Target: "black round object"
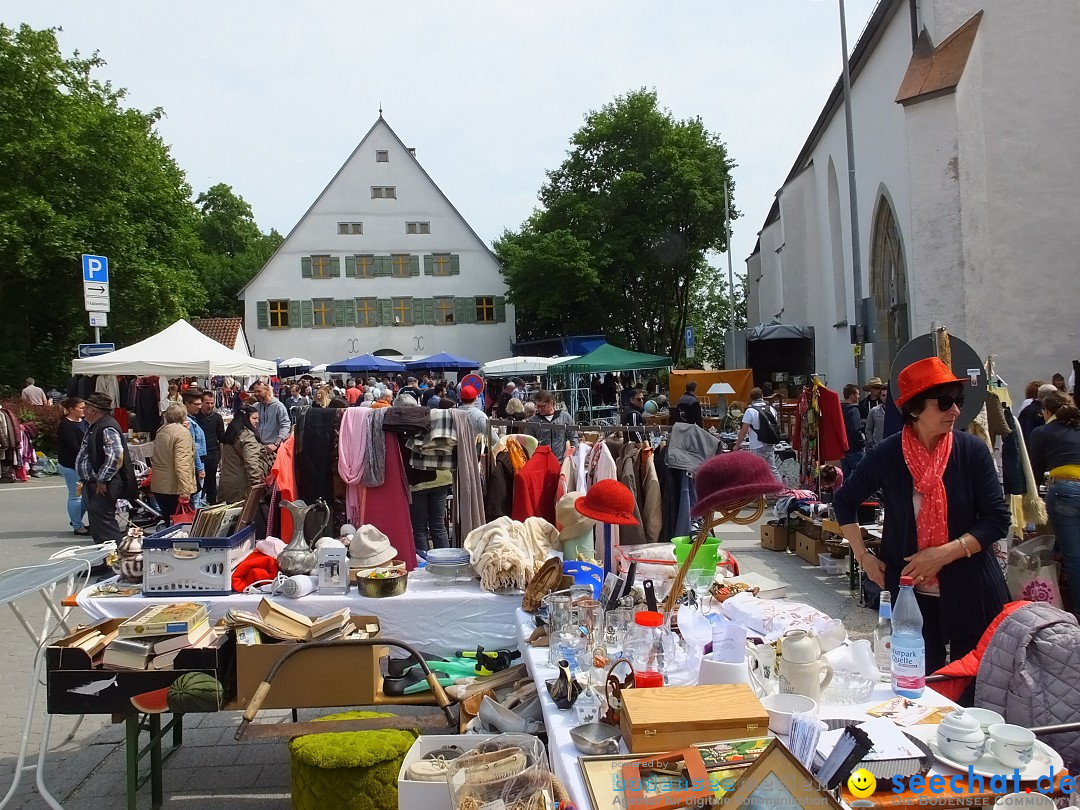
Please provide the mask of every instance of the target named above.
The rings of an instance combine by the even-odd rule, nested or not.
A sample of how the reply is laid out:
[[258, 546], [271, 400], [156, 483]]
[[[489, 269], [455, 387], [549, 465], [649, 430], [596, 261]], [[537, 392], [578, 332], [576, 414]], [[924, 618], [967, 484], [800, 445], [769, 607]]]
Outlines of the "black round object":
[[[983, 362], [975, 351], [967, 344], [956, 336], [950, 335], [950, 342], [952, 357], [952, 372], [959, 378], [970, 379], [969, 370], [978, 372], [973, 386], [970, 382], [964, 386], [965, 402], [955, 423], [955, 429], [962, 430], [974, 419], [983, 406], [987, 393], [987, 379]], [[909, 365], [920, 360], [936, 356], [933, 337], [930, 333], [914, 338], [901, 348], [892, 362], [892, 371], [890, 379], [890, 390], [893, 400], [899, 394], [898, 373]]]

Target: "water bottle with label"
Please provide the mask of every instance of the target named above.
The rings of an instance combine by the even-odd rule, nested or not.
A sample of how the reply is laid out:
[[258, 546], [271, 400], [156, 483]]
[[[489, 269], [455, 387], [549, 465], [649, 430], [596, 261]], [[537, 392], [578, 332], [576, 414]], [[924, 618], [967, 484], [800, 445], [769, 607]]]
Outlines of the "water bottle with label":
[[895, 608], [892, 614], [891, 667], [893, 692], [900, 696], [913, 699], [921, 696], [925, 688], [925, 644], [922, 634], [923, 618], [915, 596], [913, 577], [900, 577], [900, 589]]
[[882, 590], [880, 596], [879, 619], [873, 633], [873, 648], [875, 663], [884, 680], [890, 677], [891, 671], [892, 611], [890, 591]]

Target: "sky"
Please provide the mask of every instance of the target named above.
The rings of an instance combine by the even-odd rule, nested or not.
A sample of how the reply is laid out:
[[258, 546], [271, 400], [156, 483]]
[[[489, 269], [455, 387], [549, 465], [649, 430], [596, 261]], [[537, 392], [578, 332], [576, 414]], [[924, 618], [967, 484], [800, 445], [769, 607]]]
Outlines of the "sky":
[[[289, 232], [377, 118], [379, 110], [466, 219], [489, 245], [506, 229], [517, 229], [533, 210], [546, 172], [564, 161], [571, 137], [589, 112], [636, 88], [655, 88], [661, 105], [679, 119], [698, 117], [725, 142], [734, 162], [734, 204], [742, 215], [732, 223], [732, 256], [736, 273], [742, 273], [773, 199], [841, 71], [839, 12], [836, 0], [411, 0], [336, 0], [248, 0], [165, 2], [158, 0], [4, 0], [0, 5], [0, 22], [58, 28], [63, 54], [99, 52], [108, 64], [98, 75], [128, 89], [131, 106], [166, 111], [158, 129], [196, 193], [223, 181], [250, 203], [260, 228]], [[853, 48], [873, 9], [875, 0], [846, 0], [849, 50]], [[726, 272], [726, 256], [715, 260]]]

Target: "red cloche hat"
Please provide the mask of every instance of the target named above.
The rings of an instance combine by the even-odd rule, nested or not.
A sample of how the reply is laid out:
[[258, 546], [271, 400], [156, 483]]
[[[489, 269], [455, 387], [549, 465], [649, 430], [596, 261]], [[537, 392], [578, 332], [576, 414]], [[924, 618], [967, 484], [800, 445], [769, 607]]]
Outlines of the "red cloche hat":
[[693, 477], [697, 501], [691, 510], [692, 517], [699, 517], [729, 506], [736, 506], [752, 498], [779, 492], [782, 488], [765, 460], [747, 451], [738, 451], [714, 456], [701, 465]]
[[899, 390], [896, 400], [896, 406], [901, 407], [913, 397], [936, 386], [954, 383], [964, 384], [968, 381], [964, 378], [958, 378], [939, 357], [930, 357], [912, 363], [899, 372], [897, 379]]
[[626, 525], [638, 525], [638, 520], [634, 517], [635, 497], [627, 486], [613, 479], [602, 479], [588, 489], [587, 493], [575, 502], [575, 509], [581, 514], [602, 523]]

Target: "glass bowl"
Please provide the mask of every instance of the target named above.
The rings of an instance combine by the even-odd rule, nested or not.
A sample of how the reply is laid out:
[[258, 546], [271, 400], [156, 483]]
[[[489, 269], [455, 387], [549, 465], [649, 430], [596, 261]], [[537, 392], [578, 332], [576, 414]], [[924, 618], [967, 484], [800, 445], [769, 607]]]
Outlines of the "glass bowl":
[[844, 670], [836, 670], [828, 686], [821, 694], [821, 702], [826, 705], [847, 705], [864, 703], [869, 699], [877, 682], [855, 672]]

